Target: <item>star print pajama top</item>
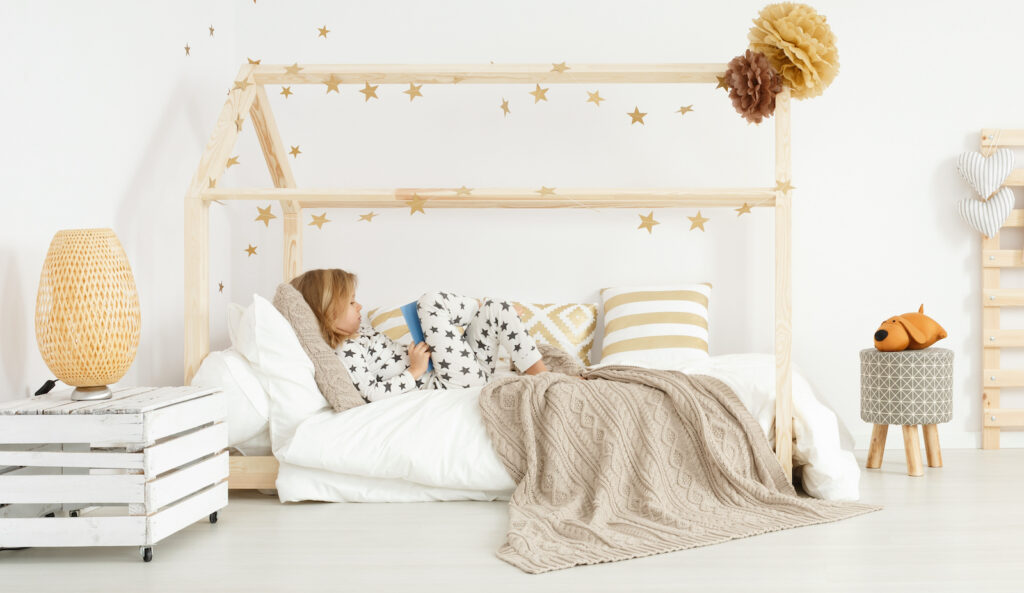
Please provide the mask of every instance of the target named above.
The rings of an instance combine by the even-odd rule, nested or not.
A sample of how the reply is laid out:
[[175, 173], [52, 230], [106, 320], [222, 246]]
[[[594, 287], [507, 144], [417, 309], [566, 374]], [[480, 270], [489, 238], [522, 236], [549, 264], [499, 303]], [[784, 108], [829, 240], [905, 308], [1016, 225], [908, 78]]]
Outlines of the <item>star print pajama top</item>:
[[511, 301], [486, 299], [479, 306], [476, 299], [447, 292], [429, 292], [420, 297], [417, 306], [425, 341], [429, 347], [434, 368], [417, 379], [409, 372], [408, 348], [374, 329], [366, 319], [362, 320], [358, 336], [343, 342], [336, 350], [346, 367], [355, 386], [368, 402], [387, 398], [416, 389], [456, 389], [484, 385], [495, 372], [499, 346], [506, 349], [515, 368], [523, 372], [542, 358], [534, 340], [526, 330]]

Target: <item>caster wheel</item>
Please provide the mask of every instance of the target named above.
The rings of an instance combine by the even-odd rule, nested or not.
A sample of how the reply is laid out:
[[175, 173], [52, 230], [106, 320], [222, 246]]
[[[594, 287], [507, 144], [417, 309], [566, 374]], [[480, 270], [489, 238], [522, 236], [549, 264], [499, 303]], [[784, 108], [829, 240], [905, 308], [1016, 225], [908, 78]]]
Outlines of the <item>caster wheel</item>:
[[150, 562], [152, 559], [152, 547], [140, 547], [139, 551], [142, 558], [145, 562]]
[[71, 510], [73, 511], [69, 511], [69, 517], [78, 517], [79, 515], [79, 511], [77, 510]]
[[212, 525], [213, 524], [217, 523], [218, 519], [218, 512], [215, 511], [209, 515], [209, 521]]

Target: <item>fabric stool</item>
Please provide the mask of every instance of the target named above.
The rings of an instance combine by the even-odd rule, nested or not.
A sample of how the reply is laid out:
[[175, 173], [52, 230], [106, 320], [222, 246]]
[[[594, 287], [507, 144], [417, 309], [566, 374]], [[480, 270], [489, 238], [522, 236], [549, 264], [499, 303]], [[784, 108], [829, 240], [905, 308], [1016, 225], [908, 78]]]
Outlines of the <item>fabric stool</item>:
[[952, 420], [953, 353], [950, 349], [930, 348], [893, 352], [884, 352], [869, 348], [860, 351], [861, 371], [861, 419], [874, 424], [866, 466], [870, 469], [880, 468], [889, 424], [902, 425], [908, 472], [912, 476], [923, 476], [918, 426], [923, 426], [928, 467], [942, 467], [942, 461], [936, 424]]

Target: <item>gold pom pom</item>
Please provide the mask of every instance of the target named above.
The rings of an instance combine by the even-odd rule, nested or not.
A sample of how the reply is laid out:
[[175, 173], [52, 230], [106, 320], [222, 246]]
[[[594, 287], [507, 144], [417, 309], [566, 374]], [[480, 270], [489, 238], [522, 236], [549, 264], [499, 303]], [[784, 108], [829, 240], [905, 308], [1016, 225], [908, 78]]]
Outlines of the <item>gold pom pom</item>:
[[759, 124], [763, 118], [772, 116], [776, 106], [775, 97], [782, 89], [782, 80], [763, 54], [753, 52], [748, 49], [745, 54], [734, 58], [729, 63], [725, 75], [725, 80], [728, 84], [730, 97], [734, 107], [748, 122]]
[[792, 89], [792, 97], [798, 99], [819, 96], [836, 76], [839, 66], [835, 37], [827, 23], [825, 18], [808, 5], [786, 2], [767, 5], [760, 13], [748, 35], [751, 50], [763, 53], [788, 86]]

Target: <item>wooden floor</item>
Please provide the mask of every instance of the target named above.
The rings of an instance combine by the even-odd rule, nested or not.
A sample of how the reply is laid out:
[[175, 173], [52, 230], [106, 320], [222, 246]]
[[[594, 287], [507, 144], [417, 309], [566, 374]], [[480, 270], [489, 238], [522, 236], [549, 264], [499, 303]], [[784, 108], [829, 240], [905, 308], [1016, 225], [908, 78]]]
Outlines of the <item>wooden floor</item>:
[[[329, 504], [311, 503], [282, 505], [274, 498], [250, 492], [234, 494], [216, 525], [200, 521], [157, 545], [152, 563], [142, 563], [136, 548], [42, 548], [0, 551], [0, 590], [13, 592], [284, 591], [481, 591], [577, 592], [615, 591], [735, 591], [836, 592], [853, 591], [1024, 592], [1024, 449], [996, 450], [946, 450], [942, 469], [925, 468], [925, 477], [907, 477], [902, 450], [888, 450], [881, 469], [862, 471], [862, 501], [885, 505], [883, 510], [836, 523], [800, 528], [674, 553], [528, 576], [493, 556], [503, 539], [507, 518], [506, 503]], [[867, 451], [856, 452], [862, 468]]]

